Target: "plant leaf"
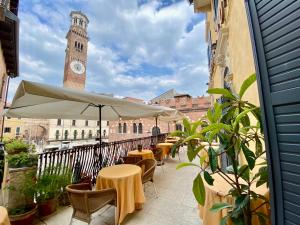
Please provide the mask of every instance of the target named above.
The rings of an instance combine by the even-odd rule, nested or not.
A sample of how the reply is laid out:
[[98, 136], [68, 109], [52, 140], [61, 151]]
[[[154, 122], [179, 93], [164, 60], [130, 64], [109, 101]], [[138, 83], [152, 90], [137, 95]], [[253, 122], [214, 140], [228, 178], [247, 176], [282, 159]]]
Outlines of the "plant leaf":
[[248, 113], [251, 111], [255, 110], [255, 108], [248, 108], [250, 109], [246, 109], [239, 114], [236, 118], [233, 125], [234, 130], [236, 130], [237, 126], [242, 118]]
[[198, 203], [202, 206], [204, 206], [205, 200], [205, 189], [203, 181], [201, 176], [198, 172], [198, 174], [194, 180], [193, 183], [193, 192], [196, 199]]
[[213, 185], [214, 180], [210, 174], [206, 171], [204, 171], [204, 178], [206, 182], [210, 185]]
[[217, 155], [213, 148], [210, 146], [208, 150], [209, 160], [210, 165], [212, 173], [213, 172], [215, 172], [218, 166], [218, 160]]
[[254, 168], [256, 159], [255, 154], [244, 144], [246, 143], [241, 143], [242, 150], [249, 166], [250, 170], [252, 170]]
[[239, 94], [240, 99], [242, 99], [243, 96], [246, 91], [256, 80], [256, 75], [255, 73], [251, 75], [245, 80], [244, 81], [240, 89]]
[[217, 212], [223, 209], [228, 208], [232, 208], [232, 205], [224, 202], [220, 203], [217, 203], [213, 205], [210, 209], [210, 211], [215, 212]]
[[194, 166], [199, 167], [199, 165], [189, 162], [183, 162], [179, 164], [176, 166], [176, 168], [177, 170], [182, 168], [185, 167], [190, 166]]
[[189, 119], [184, 118], [183, 121], [184, 128], [185, 128], [188, 134], [191, 132], [191, 125], [189, 121], [187, 120]]
[[235, 100], [236, 98], [230, 91], [224, 88], [212, 88], [208, 90], [207, 93], [210, 94], [218, 94], [222, 95], [227, 98]]

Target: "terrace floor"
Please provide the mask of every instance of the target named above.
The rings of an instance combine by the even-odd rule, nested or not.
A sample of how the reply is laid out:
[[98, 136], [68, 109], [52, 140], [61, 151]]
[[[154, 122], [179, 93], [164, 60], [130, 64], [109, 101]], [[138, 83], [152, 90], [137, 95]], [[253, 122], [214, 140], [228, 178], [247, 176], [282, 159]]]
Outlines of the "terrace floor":
[[[154, 180], [159, 193], [159, 197], [155, 199], [155, 193], [151, 183], [145, 185], [145, 191], [146, 201], [142, 210], [140, 210], [128, 215], [122, 223], [122, 225], [201, 225], [202, 223], [199, 217], [197, 205], [192, 192], [192, 182], [198, 170], [194, 167], [186, 167], [176, 171], [176, 166], [179, 162], [177, 155], [175, 159], [170, 158], [165, 161], [164, 172], [162, 170], [160, 166], [156, 168]], [[66, 207], [60, 209], [53, 215], [46, 219], [41, 220], [37, 225], [69, 225], [72, 212], [72, 207]], [[94, 214], [91, 225], [114, 225], [114, 207], [106, 207]], [[182, 161], [186, 161], [186, 151], [182, 149], [180, 156]], [[85, 223], [78, 221], [74, 219], [72, 225], [84, 225]]]

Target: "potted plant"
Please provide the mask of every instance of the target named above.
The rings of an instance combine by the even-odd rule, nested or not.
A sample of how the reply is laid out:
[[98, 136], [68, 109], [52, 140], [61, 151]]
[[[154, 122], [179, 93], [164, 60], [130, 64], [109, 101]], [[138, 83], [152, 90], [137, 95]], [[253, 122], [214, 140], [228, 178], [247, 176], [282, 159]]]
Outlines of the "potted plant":
[[56, 212], [57, 202], [57, 197], [59, 193], [58, 180], [58, 176], [50, 171], [52, 170], [48, 168], [38, 177], [37, 182], [37, 193], [36, 198], [38, 206], [39, 214], [39, 215], [43, 217], [52, 214], [55, 210]]
[[9, 185], [5, 187], [8, 189], [13, 190], [18, 192], [18, 203], [17, 205], [16, 203], [14, 207], [8, 207], [8, 212], [11, 225], [31, 225], [33, 222], [35, 215], [37, 211], [37, 206], [34, 202], [34, 197], [36, 193], [36, 185], [35, 172], [32, 172], [32, 171], [25, 174], [24, 178], [20, 183], [19, 181], [18, 186]]
[[[261, 122], [260, 108], [245, 100], [243, 97], [247, 89], [255, 82], [256, 78], [255, 73], [246, 79], [243, 83], [238, 94], [228, 89], [218, 88], [208, 90], [208, 94], [221, 94], [223, 99], [222, 103], [215, 103], [212, 109], [209, 109], [205, 118], [192, 123], [185, 119], [183, 121], [185, 131], [175, 131], [172, 135], [183, 139], [177, 145], [184, 143], [187, 144], [187, 154], [189, 162], [179, 164], [177, 168], [181, 168], [187, 166], [194, 166], [198, 168], [199, 172], [193, 182], [193, 189], [194, 195], [199, 204], [203, 206], [205, 202], [205, 189], [203, 180], [209, 185], [214, 185], [213, 174], [219, 173], [224, 180], [233, 187], [227, 194], [235, 200], [233, 204], [225, 203], [217, 203], [212, 206], [211, 211], [215, 212], [220, 210], [227, 209], [227, 215], [223, 218], [221, 223], [226, 224], [229, 219], [234, 225], [251, 225], [253, 216], [258, 218], [261, 224], [265, 224], [269, 217], [258, 210], [262, 207], [269, 204], [268, 199], [261, 195], [255, 192], [254, 186], [258, 187], [268, 182], [267, 164], [264, 158], [265, 151], [262, 144], [263, 140], [263, 128]], [[231, 162], [231, 166], [227, 167], [225, 171], [219, 163], [218, 157], [225, 156]], [[251, 208], [251, 200], [255, 200], [259, 199], [262, 203], [256, 208]], [[198, 140], [209, 143], [209, 147], [206, 148], [194, 140]], [[212, 146], [213, 141], [218, 141], [220, 145], [217, 149]], [[247, 162], [241, 163], [239, 159], [242, 154]], [[199, 158], [199, 163], [194, 163], [196, 158]], [[233, 176], [227, 176], [230, 172]], [[175, 145], [172, 153], [174, 154]]]

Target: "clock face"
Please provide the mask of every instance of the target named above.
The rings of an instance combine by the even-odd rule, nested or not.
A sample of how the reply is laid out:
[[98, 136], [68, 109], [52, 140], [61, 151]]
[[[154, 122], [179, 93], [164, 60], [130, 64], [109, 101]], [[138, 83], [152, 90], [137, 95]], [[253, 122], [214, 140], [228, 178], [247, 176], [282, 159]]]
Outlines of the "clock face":
[[74, 73], [79, 74], [83, 74], [85, 72], [85, 68], [83, 64], [81, 62], [77, 61], [73, 61], [70, 63], [70, 67]]

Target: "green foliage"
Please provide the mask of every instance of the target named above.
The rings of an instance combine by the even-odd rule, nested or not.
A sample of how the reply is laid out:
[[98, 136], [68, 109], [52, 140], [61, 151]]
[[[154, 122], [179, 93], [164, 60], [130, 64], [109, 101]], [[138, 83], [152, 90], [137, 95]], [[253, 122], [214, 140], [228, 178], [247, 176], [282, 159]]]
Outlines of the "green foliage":
[[25, 153], [29, 151], [30, 147], [30, 146], [31, 145], [27, 144], [21, 140], [17, 139], [9, 141], [5, 145], [5, 151], [9, 154], [17, 154], [22, 152], [26, 152]]
[[[204, 180], [209, 185], [214, 185], [214, 179], [212, 175], [215, 173], [220, 173], [222, 178], [232, 186], [231, 190], [228, 193], [235, 201], [233, 205], [222, 203], [218, 203], [213, 206], [211, 210], [216, 211], [228, 208], [228, 213], [222, 220], [221, 224], [226, 224], [229, 219], [236, 225], [250, 225], [252, 216], [258, 216], [261, 221], [266, 221], [267, 217], [258, 212], [258, 208], [251, 212], [250, 201], [259, 199], [263, 201], [263, 204], [268, 204], [268, 199], [254, 192], [253, 187], [267, 184], [268, 178], [268, 169], [266, 163], [259, 163], [258, 160], [261, 160], [265, 152], [263, 148], [263, 130], [261, 120], [260, 108], [242, 99], [248, 89], [256, 80], [255, 73], [243, 82], [241, 88], [237, 94], [230, 90], [220, 88], [216, 88], [208, 90], [208, 94], [221, 94], [227, 101], [221, 104], [215, 103], [213, 107], [209, 109], [205, 118], [191, 124], [187, 119], [183, 123], [185, 128], [185, 132], [176, 132], [171, 135], [180, 137], [182, 139], [176, 145], [187, 145], [187, 154], [189, 161], [188, 163], [181, 163], [177, 169], [188, 166], [194, 166], [199, 168], [200, 172], [194, 180], [193, 187], [193, 192], [195, 197], [199, 204], [204, 205], [205, 201], [205, 190], [202, 178], [200, 174], [203, 173]], [[227, 168], [227, 172], [222, 170], [217, 160], [221, 155], [225, 155], [232, 165]], [[247, 163], [241, 164], [239, 159], [242, 154], [245, 158]], [[208, 142], [210, 147], [204, 148], [200, 142]], [[212, 142], [219, 142], [219, 148], [212, 147]], [[194, 163], [196, 158], [200, 159], [198, 164]], [[210, 170], [206, 170], [209, 165]], [[258, 171], [255, 167], [259, 167]]]
[[8, 162], [8, 166], [11, 168], [17, 168], [26, 167], [37, 166], [38, 160], [38, 155], [34, 154], [29, 154], [26, 152], [22, 152], [18, 154], [8, 155], [7, 158]]

